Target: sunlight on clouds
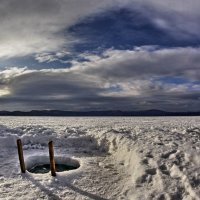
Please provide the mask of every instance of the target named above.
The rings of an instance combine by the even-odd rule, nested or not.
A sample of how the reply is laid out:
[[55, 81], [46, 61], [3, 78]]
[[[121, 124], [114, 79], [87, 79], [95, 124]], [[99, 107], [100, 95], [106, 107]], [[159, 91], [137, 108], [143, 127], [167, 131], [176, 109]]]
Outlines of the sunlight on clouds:
[[7, 88], [0, 88], [0, 97], [3, 96], [9, 95], [10, 93], [10, 92], [9, 88], [5, 87]]

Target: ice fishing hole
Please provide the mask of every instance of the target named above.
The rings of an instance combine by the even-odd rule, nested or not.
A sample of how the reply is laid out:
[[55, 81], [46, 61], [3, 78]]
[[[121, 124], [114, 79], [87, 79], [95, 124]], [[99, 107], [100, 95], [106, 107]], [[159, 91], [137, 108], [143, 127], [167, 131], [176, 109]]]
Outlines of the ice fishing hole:
[[[28, 158], [26, 162], [27, 168], [27, 169], [30, 173], [41, 174], [49, 173], [50, 172], [50, 168], [49, 157], [47, 156], [33, 156], [29, 158]], [[68, 157], [55, 157], [56, 168], [56, 172], [61, 172], [78, 169], [80, 166], [80, 164], [78, 160]]]

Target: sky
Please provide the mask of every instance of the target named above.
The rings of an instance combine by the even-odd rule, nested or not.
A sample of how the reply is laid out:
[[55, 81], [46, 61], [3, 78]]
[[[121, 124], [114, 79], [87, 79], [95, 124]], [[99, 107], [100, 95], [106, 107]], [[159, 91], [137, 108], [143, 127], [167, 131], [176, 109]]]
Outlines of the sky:
[[120, 110], [124, 111], [158, 109], [168, 111], [200, 111], [200, 0], [167, 0], [163, 1], [159, 0], [73, 0], [1, 0], [0, 5], [0, 110], [19, 110], [23, 111], [49, 109], [79, 111], [102, 110]]

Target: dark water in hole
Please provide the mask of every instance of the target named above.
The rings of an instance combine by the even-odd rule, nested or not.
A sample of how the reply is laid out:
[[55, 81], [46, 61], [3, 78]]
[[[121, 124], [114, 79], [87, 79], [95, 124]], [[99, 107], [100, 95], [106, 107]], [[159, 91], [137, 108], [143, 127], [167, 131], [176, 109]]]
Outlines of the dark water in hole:
[[[50, 164], [41, 164], [43, 165], [39, 165], [35, 166], [28, 170], [29, 172], [34, 173], [38, 173], [42, 174], [47, 173], [50, 171]], [[70, 166], [63, 164], [58, 164], [54, 165], [56, 166], [56, 172], [60, 172], [72, 170], [79, 168], [76, 166]]]

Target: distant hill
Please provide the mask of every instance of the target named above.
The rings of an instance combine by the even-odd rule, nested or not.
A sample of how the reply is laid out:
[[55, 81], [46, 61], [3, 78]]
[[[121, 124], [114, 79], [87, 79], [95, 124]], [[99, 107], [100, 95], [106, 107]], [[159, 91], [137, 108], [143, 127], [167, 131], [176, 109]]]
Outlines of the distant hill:
[[134, 111], [125, 111], [115, 110], [95, 111], [70, 111], [52, 110], [34, 110], [30, 111], [26, 111], [28, 112], [22, 111], [0, 111], [0, 116], [200, 116], [200, 111], [196, 112], [168, 112], [160, 110], [154, 110]]

